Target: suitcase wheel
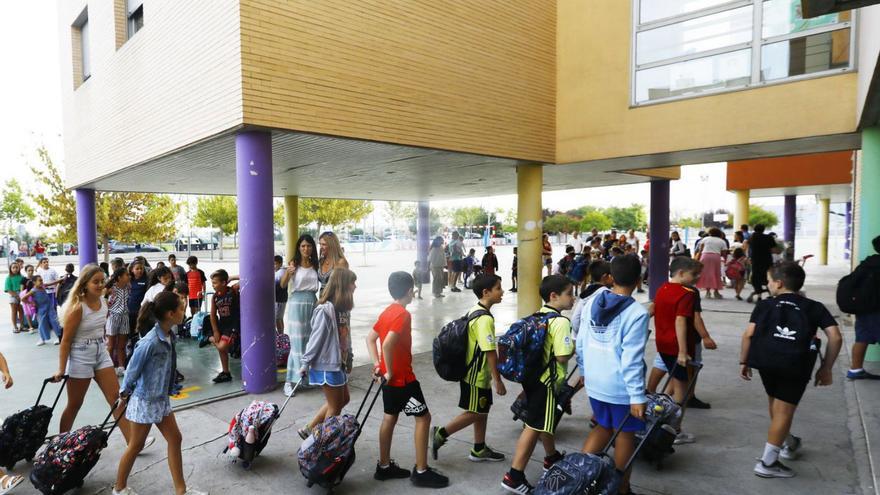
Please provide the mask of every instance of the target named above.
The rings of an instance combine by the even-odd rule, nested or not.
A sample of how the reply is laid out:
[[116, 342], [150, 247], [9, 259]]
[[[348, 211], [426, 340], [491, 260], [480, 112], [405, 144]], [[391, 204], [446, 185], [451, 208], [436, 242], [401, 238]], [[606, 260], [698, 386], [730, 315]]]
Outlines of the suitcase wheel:
[[242, 464], [242, 468], [246, 470], [250, 470], [251, 466], [251, 462], [247, 461], [242, 461], [241, 466]]

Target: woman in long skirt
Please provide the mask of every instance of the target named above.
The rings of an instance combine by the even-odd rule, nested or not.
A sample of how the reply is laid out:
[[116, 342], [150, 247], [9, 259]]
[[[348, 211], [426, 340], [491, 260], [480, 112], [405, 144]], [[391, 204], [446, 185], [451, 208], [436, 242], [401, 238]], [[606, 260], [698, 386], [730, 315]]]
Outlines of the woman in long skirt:
[[720, 299], [721, 295], [719, 291], [723, 288], [723, 283], [721, 278], [722, 260], [722, 255], [727, 253], [728, 248], [726, 243], [722, 238], [722, 232], [717, 228], [714, 227], [708, 230], [708, 235], [700, 241], [699, 250], [699, 259], [703, 265], [703, 269], [696, 285], [697, 288], [706, 291], [706, 298], [714, 297]]
[[[319, 289], [318, 262], [316, 245], [314, 239], [309, 234], [304, 234], [297, 240], [297, 250], [286, 271], [280, 280], [280, 285], [288, 290], [287, 316], [286, 331], [290, 338], [291, 347], [287, 365], [287, 372], [284, 391], [286, 395], [291, 395], [294, 384], [299, 378], [299, 371], [302, 366], [301, 358], [305, 351], [311, 331], [310, 321], [317, 301], [316, 295]], [[307, 385], [308, 379], [303, 377], [303, 385]]]

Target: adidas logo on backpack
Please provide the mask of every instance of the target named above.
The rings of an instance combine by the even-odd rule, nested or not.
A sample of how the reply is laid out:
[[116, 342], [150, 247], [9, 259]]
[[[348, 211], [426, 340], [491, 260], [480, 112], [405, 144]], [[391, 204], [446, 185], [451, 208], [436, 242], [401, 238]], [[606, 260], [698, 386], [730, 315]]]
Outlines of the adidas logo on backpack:
[[797, 331], [791, 330], [787, 327], [782, 327], [778, 325], [776, 327], [776, 333], [773, 334], [774, 337], [779, 338], [790, 340], [796, 340]]

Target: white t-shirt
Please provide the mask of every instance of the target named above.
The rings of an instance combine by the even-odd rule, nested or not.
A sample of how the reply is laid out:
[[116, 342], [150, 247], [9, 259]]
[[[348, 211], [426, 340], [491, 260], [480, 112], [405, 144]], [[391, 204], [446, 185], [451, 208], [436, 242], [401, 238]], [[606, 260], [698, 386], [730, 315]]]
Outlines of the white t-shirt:
[[292, 279], [288, 281], [288, 292], [291, 293], [299, 291], [304, 291], [317, 292], [319, 289], [319, 281], [317, 271], [313, 268], [298, 267]]
[[577, 254], [581, 254], [583, 250], [583, 244], [584, 246], [583, 240], [579, 237], [575, 238], [573, 237], [570, 242], [570, 245], [575, 248], [575, 253]]
[[[36, 271], [36, 275], [38, 275], [42, 278], [44, 285], [45, 285], [58, 280], [58, 273], [51, 267], [47, 269], [37, 268]], [[50, 287], [45, 287], [46, 292], [49, 294], [54, 294], [57, 288], [55, 285]]]
[[727, 245], [723, 239], [716, 237], [710, 236], [706, 236], [701, 240], [700, 247], [703, 254], [720, 254], [722, 251], [727, 249]]
[[157, 283], [150, 288], [145, 292], [144, 298], [142, 302], [142, 306], [149, 302], [152, 302], [158, 293], [162, 292], [166, 288], [161, 283]]

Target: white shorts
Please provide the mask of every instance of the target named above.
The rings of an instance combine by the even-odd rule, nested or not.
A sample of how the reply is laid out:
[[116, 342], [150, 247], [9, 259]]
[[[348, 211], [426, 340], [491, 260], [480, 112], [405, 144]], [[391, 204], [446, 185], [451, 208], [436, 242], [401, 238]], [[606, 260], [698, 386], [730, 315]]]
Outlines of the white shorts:
[[74, 341], [71, 346], [66, 373], [69, 377], [74, 378], [90, 379], [94, 377], [97, 370], [108, 368], [113, 368], [113, 362], [106, 348], [106, 345], [103, 339], [97, 339], [86, 341]]

